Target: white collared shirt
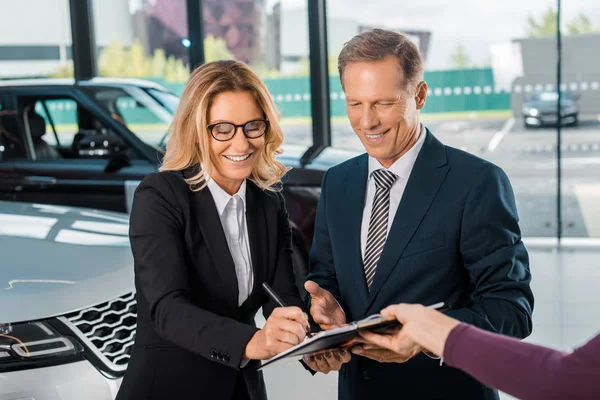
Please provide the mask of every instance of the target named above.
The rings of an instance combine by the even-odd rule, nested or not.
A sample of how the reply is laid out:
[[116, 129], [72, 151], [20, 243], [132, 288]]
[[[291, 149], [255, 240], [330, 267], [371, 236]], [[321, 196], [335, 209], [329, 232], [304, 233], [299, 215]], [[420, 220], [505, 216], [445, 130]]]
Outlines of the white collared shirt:
[[[426, 135], [426, 130], [423, 124], [421, 124], [421, 131], [417, 142], [409, 150], [390, 166], [389, 171], [395, 173], [397, 178], [390, 190], [390, 200], [388, 226], [386, 234], [386, 241], [399, 205], [405, 190], [407, 182], [419, 153], [423, 145]], [[363, 259], [366, 249], [368, 230], [376, 188], [374, 179], [371, 174], [376, 170], [381, 169], [386, 169], [374, 158], [369, 155], [368, 168], [368, 176], [364, 208], [361, 229], [361, 255]]]
[[246, 181], [244, 180], [236, 194], [232, 196], [227, 193], [212, 179], [207, 184], [215, 203], [221, 222], [232, 258], [234, 262], [238, 285], [239, 294], [238, 299], [238, 306], [241, 306], [250, 295], [254, 284], [254, 278], [252, 266], [248, 232], [246, 220]]

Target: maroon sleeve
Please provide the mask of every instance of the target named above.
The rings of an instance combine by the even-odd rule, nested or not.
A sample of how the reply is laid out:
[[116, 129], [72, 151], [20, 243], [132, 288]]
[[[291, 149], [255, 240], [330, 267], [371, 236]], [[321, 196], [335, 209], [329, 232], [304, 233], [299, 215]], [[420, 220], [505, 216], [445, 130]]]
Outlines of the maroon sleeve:
[[600, 335], [596, 336], [583, 346], [579, 347], [569, 354], [533, 344], [522, 342], [516, 339], [488, 332], [467, 324], [462, 323], [452, 330], [447, 339], [444, 350], [444, 363], [464, 371], [485, 384], [522, 399], [564, 399], [568, 398], [587, 399], [600, 399]]

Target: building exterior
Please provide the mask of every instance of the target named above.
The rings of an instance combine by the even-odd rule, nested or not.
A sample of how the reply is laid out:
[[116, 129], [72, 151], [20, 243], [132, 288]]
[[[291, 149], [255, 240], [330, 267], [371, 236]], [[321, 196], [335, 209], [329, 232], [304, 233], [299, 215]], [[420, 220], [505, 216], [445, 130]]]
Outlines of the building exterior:
[[[284, 75], [293, 73], [302, 66], [302, 60], [308, 58], [309, 50], [309, 42], [307, 12], [307, 8], [282, 9], [279, 2], [274, 8], [268, 20], [270, 36], [267, 56], [268, 64], [271, 68], [278, 68]], [[327, 16], [327, 44], [329, 54], [335, 56], [340, 52], [346, 42], [357, 34], [375, 28], [375, 26], [361, 25], [358, 20]], [[426, 60], [430, 42], [431, 32], [427, 31], [405, 31], [401, 29], [393, 29], [393, 30], [407, 34], [418, 46], [424, 59]]]
[[[600, 110], [600, 72], [597, 67], [600, 63], [600, 54], [589, 49], [600, 49], [600, 33], [590, 34], [567, 35], [562, 38], [562, 81], [561, 90], [568, 91], [576, 97], [581, 114], [598, 114]], [[556, 89], [556, 68], [557, 52], [556, 39], [552, 37], [543, 37], [541, 38], [531, 38], [515, 39], [512, 43], [520, 48], [522, 67], [522, 75], [515, 77], [512, 86], [511, 106], [515, 115], [519, 115], [527, 93], [534, 91]]]
[[[47, 76], [66, 64], [72, 59], [71, 48], [72, 44], [69, 11], [69, 0], [24, 0], [20, 1], [0, 0], [0, 6], [3, 16], [12, 16], [3, 20], [0, 29], [0, 78], [40, 76]], [[133, 42], [134, 32], [128, 1], [116, 0], [94, 1], [94, 9], [97, 46], [101, 48], [109, 44], [114, 38], [118, 38], [127, 47]]]

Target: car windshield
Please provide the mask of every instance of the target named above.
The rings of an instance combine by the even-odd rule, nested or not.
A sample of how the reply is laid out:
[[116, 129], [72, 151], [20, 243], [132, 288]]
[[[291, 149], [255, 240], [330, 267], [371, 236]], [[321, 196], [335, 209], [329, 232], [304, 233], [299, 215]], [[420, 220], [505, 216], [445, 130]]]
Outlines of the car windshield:
[[[548, 92], [542, 92], [536, 93], [532, 95], [532, 100], [535, 100], [543, 102], [556, 102], [558, 99], [558, 92], [556, 91], [550, 91]], [[565, 92], [561, 92], [561, 98], [563, 101], [566, 100], [571, 100], [571, 98], [570, 94]]]
[[180, 98], [173, 93], [155, 89], [152, 88], [147, 90], [147, 92], [162, 104], [174, 115], [178, 106]]
[[179, 100], [177, 96], [169, 92], [153, 89], [145, 89], [133, 86], [126, 86], [122, 87], [95, 87], [90, 89], [91, 94], [100, 105], [116, 120], [124, 125], [146, 143], [157, 148], [162, 148]]

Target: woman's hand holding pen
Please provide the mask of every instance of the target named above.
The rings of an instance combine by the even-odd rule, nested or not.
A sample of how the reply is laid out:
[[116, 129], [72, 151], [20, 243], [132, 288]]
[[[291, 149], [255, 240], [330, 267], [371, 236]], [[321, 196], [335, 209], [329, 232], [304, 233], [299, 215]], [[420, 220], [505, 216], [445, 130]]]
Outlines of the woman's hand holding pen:
[[309, 327], [308, 317], [300, 308], [291, 306], [292, 307], [277, 307], [268, 318], [263, 328], [254, 334], [254, 335], [248, 343], [245, 350], [244, 357], [248, 359], [261, 360], [268, 359], [296, 345], [304, 340]]

